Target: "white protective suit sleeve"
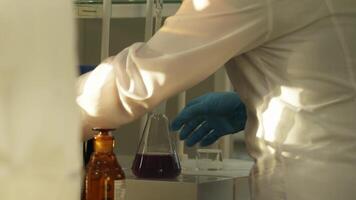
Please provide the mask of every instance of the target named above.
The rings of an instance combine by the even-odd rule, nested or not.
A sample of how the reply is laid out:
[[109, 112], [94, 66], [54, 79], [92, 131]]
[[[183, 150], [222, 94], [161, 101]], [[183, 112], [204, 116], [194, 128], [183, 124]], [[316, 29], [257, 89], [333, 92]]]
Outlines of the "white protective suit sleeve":
[[77, 76], [74, 26], [72, 0], [51, 1], [45, 0], [17, 1], [11, 0], [0, 0], [0, 7], [0, 158], [0, 200], [79, 200], [80, 194], [82, 157], [81, 153], [80, 122], [79, 111], [75, 102], [76, 95], [75, 86]]
[[209, 0], [203, 1], [185, 0], [176, 14], [166, 20], [164, 26], [146, 43], [136, 43], [125, 49], [117, 55], [108, 59], [101, 64], [92, 72], [81, 77], [79, 84], [79, 94], [77, 101], [82, 110], [87, 128], [95, 126], [108, 127], [116, 127], [133, 120], [154, 107], [162, 101], [179, 92], [188, 89], [211, 75], [227, 62], [232, 57], [250, 50], [266, 41], [270, 30], [270, 15], [267, 1], [263, 0]]

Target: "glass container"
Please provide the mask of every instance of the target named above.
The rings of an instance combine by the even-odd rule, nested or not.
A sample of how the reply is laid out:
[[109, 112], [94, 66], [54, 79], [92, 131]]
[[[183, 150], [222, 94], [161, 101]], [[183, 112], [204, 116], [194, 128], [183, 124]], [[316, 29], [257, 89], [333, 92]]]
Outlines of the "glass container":
[[117, 160], [113, 150], [115, 142], [114, 138], [111, 133], [114, 129], [107, 129], [95, 128], [94, 131], [98, 131], [98, 134], [94, 138], [94, 152], [91, 154], [90, 159], [86, 167], [86, 173], [85, 178], [84, 191], [82, 199], [87, 200], [123, 200], [125, 197], [125, 175], [120, 165]]
[[197, 157], [196, 155], [197, 166], [199, 170], [222, 170], [223, 168], [222, 150], [220, 149], [214, 149], [200, 148], [202, 149], [197, 149]]
[[140, 140], [139, 146], [132, 166], [132, 170], [133, 174], [140, 178], [163, 179], [176, 178], [180, 174], [181, 170], [179, 159], [175, 150], [175, 146], [172, 141], [173, 139], [169, 131], [168, 125], [169, 123], [167, 118], [164, 114], [160, 113], [150, 113], [146, 122], [144, 130]]

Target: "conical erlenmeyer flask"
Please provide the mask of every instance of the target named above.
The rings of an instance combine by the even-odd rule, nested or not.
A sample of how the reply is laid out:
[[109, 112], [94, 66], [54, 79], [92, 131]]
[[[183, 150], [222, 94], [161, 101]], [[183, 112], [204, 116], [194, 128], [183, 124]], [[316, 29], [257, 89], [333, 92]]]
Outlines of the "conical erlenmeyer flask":
[[164, 114], [158, 113], [151, 113], [148, 117], [143, 133], [141, 137], [138, 149], [132, 166], [132, 170], [135, 175], [140, 178], [174, 178], [178, 176], [181, 172], [181, 168], [178, 157], [175, 150], [175, 146], [171, 139], [168, 127], [169, 122], [167, 118]]

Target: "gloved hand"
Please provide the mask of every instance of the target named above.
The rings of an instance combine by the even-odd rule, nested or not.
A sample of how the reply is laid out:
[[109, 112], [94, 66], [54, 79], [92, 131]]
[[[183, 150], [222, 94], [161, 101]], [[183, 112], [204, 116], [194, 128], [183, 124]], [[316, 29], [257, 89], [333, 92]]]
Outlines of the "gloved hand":
[[172, 131], [177, 131], [181, 129], [180, 134], [180, 140], [186, 140], [187, 146], [192, 146], [199, 142], [201, 146], [206, 146], [211, 144], [221, 137], [227, 134], [232, 134], [244, 129], [247, 116], [246, 115], [246, 110], [237, 93], [233, 92], [213, 92], [199, 97], [189, 102], [186, 106], [172, 122], [171, 127]]

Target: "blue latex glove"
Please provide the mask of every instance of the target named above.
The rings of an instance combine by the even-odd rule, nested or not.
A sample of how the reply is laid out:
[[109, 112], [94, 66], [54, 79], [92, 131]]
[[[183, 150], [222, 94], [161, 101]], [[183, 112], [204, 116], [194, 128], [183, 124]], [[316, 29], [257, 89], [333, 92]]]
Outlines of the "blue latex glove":
[[79, 68], [80, 75], [84, 74], [91, 71], [95, 69], [96, 66], [90, 65], [80, 65]]
[[181, 129], [180, 134], [180, 140], [186, 140], [187, 146], [192, 146], [199, 142], [201, 146], [206, 146], [211, 144], [221, 137], [227, 134], [232, 134], [244, 129], [246, 121], [246, 110], [237, 93], [233, 92], [218, 92], [214, 93], [209, 93], [192, 100], [187, 105], [172, 122], [171, 127], [172, 131], [177, 131]]

